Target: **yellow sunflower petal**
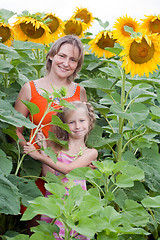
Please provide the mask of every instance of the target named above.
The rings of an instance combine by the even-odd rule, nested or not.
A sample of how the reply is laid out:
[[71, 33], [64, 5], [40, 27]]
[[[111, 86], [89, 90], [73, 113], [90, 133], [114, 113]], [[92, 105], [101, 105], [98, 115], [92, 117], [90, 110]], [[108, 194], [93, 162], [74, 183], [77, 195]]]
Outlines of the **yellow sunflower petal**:
[[125, 31], [124, 27], [127, 26], [132, 28], [134, 32], [139, 32], [139, 28], [140, 24], [134, 19], [130, 17], [129, 18], [126, 14], [126, 16], [121, 17], [116, 20], [113, 26], [113, 38], [117, 40], [117, 42], [123, 43], [122, 42], [128, 41], [128, 40], [130, 37], [130, 33], [126, 31]]
[[146, 33], [147, 34], [151, 34], [156, 33], [160, 34], [160, 14], [156, 16], [152, 15], [148, 16], [145, 15], [145, 18], [140, 20], [142, 21], [141, 28], [144, 33], [145, 31]]
[[[120, 56], [122, 56], [122, 62], [123, 60], [122, 67], [126, 69], [125, 70], [128, 75], [129, 71], [133, 77], [136, 73], [140, 76], [146, 75], [146, 77], [149, 77], [149, 73], [153, 73], [153, 71], [157, 70], [158, 66], [160, 63], [160, 38], [156, 36], [158, 35], [156, 34], [149, 35], [151, 36], [142, 35], [141, 40], [140, 42], [140, 39], [133, 38], [129, 40], [130, 41], [124, 43], [124, 48], [121, 53]], [[149, 41], [152, 44], [148, 44]]]
[[71, 19], [63, 23], [63, 31], [64, 35], [72, 35], [70, 34], [77, 35], [79, 37], [84, 37], [84, 33], [85, 25], [82, 21]]
[[115, 40], [112, 37], [112, 32], [106, 31], [101, 31], [95, 38], [88, 43], [90, 46], [89, 50], [90, 49], [92, 53], [94, 52], [97, 57], [102, 57], [103, 55], [107, 58], [111, 58], [111, 57], [115, 56], [115, 54], [106, 50], [107, 47], [114, 47]]
[[13, 27], [14, 33], [14, 37], [16, 40], [27, 41], [32, 41], [32, 42], [44, 44], [49, 45], [53, 40], [50, 30], [44, 23], [32, 18], [28, 17], [18, 17], [18, 20], [14, 23]]
[[12, 46], [11, 45], [13, 41], [13, 32], [11, 26], [9, 24], [5, 24], [1, 22], [0, 25], [0, 42], [8, 46]]
[[84, 30], [87, 30], [91, 25], [92, 27], [92, 24], [94, 20], [94, 18], [91, 12], [88, 11], [87, 8], [81, 8], [83, 7], [79, 8], [77, 7], [72, 17], [70, 18], [73, 19], [78, 19], [84, 22], [85, 23], [85, 27]]
[[62, 31], [62, 27], [61, 26], [63, 22], [63, 21], [54, 14], [54, 16], [51, 12], [50, 14], [47, 14], [44, 18], [44, 20], [49, 20], [47, 24], [46, 22], [46, 24], [49, 28], [51, 32], [54, 39], [57, 40], [60, 36]]

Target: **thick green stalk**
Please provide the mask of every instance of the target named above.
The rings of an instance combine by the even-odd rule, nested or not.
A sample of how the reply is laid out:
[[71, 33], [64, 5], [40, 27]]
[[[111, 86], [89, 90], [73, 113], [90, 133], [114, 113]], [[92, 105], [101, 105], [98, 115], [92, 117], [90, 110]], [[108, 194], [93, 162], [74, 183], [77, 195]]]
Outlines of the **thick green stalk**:
[[[117, 158], [117, 161], [121, 161], [122, 159], [122, 154], [123, 138], [123, 130], [124, 122], [124, 118], [120, 117], [119, 118], [119, 134], [121, 134], [121, 137], [118, 142]], [[125, 77], [125, 73], [122, 69], [121, 73], [122, 79], [121, 94], [121, 107], [124, 112], [125, 96], [125, 81], [126, 75]]]
[[[44, 114], [39, 123], [34, 133], [30, 139], [29, 143], [30, 142], [31, 144], [33, 140], [40, 128], [42, 122], [46, 115], [50, 110], [51, 103], [49, 103], [47, 109]], [[15, 175], [17, 175], [22, 163], [24, 159], [24, 157], [28, 154], [23, 154], [20, 160], [21, 161], [18, 161], [17, 167], [15, 173]]]
[[16, 171], [15, 172], [16, 177], [17, 176], [19, 169], [22, 163], [24, 158], [27, 154], [23, 154], [20, 160], [17, 165]]
[[44, 114], [39, 123], [36, 129], [29, 142], [31, 143], [39, 130], [42, 122], [45, 117], [50, 110], [51, 105], [51, 101], [48, 105], [47, 109]]
[[[40, 63], [40, 51], [41, 50], [37, 49], [37, 63]], [[37, 70], [38, 76], [38, 78], [41, 78], [41, 69], [39, 70]]]
[[[8, 88], [8, 73], [5, 73], [3, 74], [4, 78], [3, 76], [4, 82], [4, 87], [7, 88]], [[3, 54], [3, 58], [6, 62], [6, 56], [7, 55]]]

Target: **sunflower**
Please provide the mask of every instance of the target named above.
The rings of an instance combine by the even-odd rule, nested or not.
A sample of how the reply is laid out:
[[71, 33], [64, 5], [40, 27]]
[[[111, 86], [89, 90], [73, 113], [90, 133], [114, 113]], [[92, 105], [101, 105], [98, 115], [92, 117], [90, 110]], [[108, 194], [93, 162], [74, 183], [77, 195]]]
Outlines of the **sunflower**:
[[5, 24], [1, 22], [0, 23], [0, 42], [8, 46], [11, 46], [11, 44], [13, 40], [13, 31], [10, 25], [9, 24]]
[[118, 18], [116, 22], [114, 23], [113, 28], [113, 38], [117, 40], [117, 42], [121, 42], [119, 43], [126, 41], [130, 38], [130, 33], [126, 31], [125, 31], [124, 27], [127, 26], [132, 28], [134, 32], [139, 32], [139, 28], [140, 24], [136, 20], [132, 18], [127, 16], [127, 13], [126, 16], [125, 16]]
[[79, 37], [83, 37], [84, 35], [85, 23], [81, 22], [83, 21], [71, 19], [65, 22], [63, 22], [63, 29], [64, 35], [71, 35], [69, 34], [77, 35]]
[[94, 18], [91, 12], [88, 11], [87, 8], [81, 8], [83, 7], [79, 8], [77, 7], [75, 11], [74, 12], [73, 17], [72, 15], [71, 19], [75, 19], [79, 20], [78, 19], [84, 22], [86, 25], [84, 30], [87, 30], [91, 25], [92, 27], [92, 25]]
[[147, 35], [143, 35], [140, 37], [131, 38], [124, 44], [124, 48], [121, 53], [123, 63], [122, 64], [122, 68], [125, 68], [126, 74], [130, 72], [131, 72], [132, 78], [136, 73], [140, 76], [146, 75], [146, 77], [149, 77], [149, 73], [154, 73], [152, 72], [158, 69], [158, 64], [160, 64], [160, 48], [159, 37], [157, 37], [157, 34], [153, 34], [148, 36]]
[[141, 19], [142, 22], [141, 27], [141, 28], [144, 32], [145, 30], [147, 34], [157, 33], [160, 34], [160, 13], [158, 16], [154, 16], [154, 15], [147, 16], [145, 15], [146, 18], [145, 19]]
[[115, 40], [113, 38], [112, 32], [105, 30], [107, 31], [102, 31], [92, 40], [88, 43], [90, 46], [91, 52], [93, 53], [94, 51], [96, 56], [97, 55], [99, 57], [103, 56], [103, 54], [104, 54], [106, 58], [110, 58], [114, 56], [115, 56], [115, 54], [106, 50], [107, 47], [114, 47]]
[[19, 19], [14, 23], [13, 27], [14, 33], [14, 37], [16, 40], [27, 41], [49, 45], [53, 40], [53, 37], [50, 30], [48, 26], [42, 22], [30, 17], [16, 17]]
[[44, 18], [44, 20], [49, 20], [46, 24], [49, 28], [51, 32], [53, 37], [55, 40], [58, 39], [60, 34], [61, 34], [62, 30], [61, 26], [63, 22], [62, 21], [61, 19], [51, 13], [49, 14], [47, 14]]

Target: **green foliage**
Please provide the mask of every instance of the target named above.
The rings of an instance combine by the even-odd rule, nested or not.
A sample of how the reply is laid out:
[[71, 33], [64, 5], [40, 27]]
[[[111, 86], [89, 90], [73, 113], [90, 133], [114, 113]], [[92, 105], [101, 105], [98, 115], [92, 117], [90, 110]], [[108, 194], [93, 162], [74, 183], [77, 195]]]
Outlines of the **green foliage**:
[[[97, 162], [93, 163], [98, 167], [94, 171], [87, 167], [76, 169], [67, 174], [67, 178], [72, 179], [85, 179], [94, 186], [87, 191], [83, 190], [80, 185], [72, 186], [69, 190], [69, 195], [65, 195], [66, 191], [64, 186], [59, 181], [57, 176], [53, 177], [58, 179], [56, 184], [55, 179], [45, 185], [47, 190], [52, 194], [47, 197], [49, 198], [39, 197], [30, 202], [30, 204], [22, 218], [23, 221], [31, 219], [38, 213], [46, 215], [51, 218], [55, 218], [63, 222], [67, 230], [66, 235], [73, 229], [83, 235], [92, 239], [96, 236], [98, 240], [103, 235], [112, 239], [112, 236], [124, 236], [127, 234], [131, 234], [148, 235], [149, 233], [142, 228], [147, 227], [148, 223], [152, 224], [150, 217], [145, 204], [140, 204], [133, 200], [126, 193], [126, 200], [123, 199], [123, 206], [116, 201], [117, 197], [117, 191], [130, 187], [130, 182], [140, 181], [144, 179], [144, 173], [140, 168], [136, 167], [132, 169], [133, 166], [125, 162], [112, 163], [114, 162], [106, 160], [102, 162]], [[54, 227], [54, 220], [51, 225], [40, 221], [40, 226], [32, 228], [34, 233], [33, 237], [37, 231], [44, 233], [50, 236], [57, 231]], [[152, 199], [151, 201], [152, 207], [157, 207]], [[116, 210], [113, 206], [113, 201], [117, 202]], [[124, 184], [123, 177], [127, 179], [125, 186]], [[121, 212], [117, 210], [121, 207]], [[45, 180], [48, 181], [48, 176]], [[66, 239], [72, 239], [70, 237]]]
[[[12, 221], [20, 216], [20, 203], [28, 207], [22, 218], [24, 222], [39, 214], [44, 214], [52, 218], [56, 218], [64, 222], [67, 230], [66, 238], [71, 239], [70, 234], [71, 229], [92, 239], [137, 240], [158, 240], [160, 235], [160, 212], [159, 208], [160, 186], [160, 152], [159, 148], [160, 140], [160, 80], [159, 69], [148, 77], [144, 77], [126, 75], [121, 66], [121, 62], [118, 55], [123, 50], [117, 43], [114, 48], [106, 48], [117, 55], [110, 59], [98, 58], [89, 52], [85, 56], [83, 66], [76, 81], [86, 88], [88, 99], [94, 106], [97, 120], [96, 124], [87, 141], [88, 146], [96, 148], [99, 152], [99, 157], [95, 164], [97, 169], [93, 171], [89, 168], [81, 168], [73, 170], [67, 176], [70, 180], [69, 196], [65, 194], [65, 189], [59, 178], [49, 172], [45, 178], [46, 182], [46, 189], [52, 193], [48, 198], [44, 198], [35, 183], [41, 172], [41, 164], [27, 156], [22, 155], [18, 138], [15, 131], [15, 127], [25, 126], [26, 140], [28, 136], [27, 129], [33, 129], [35, 125], [12, 107], [22, 85], [28, 81], [42, 77], [45, 73], [45, 53], [49, 48], [41, 44], [30, 42], [13, 41], [13, 46], [8, 47], [0, 43], [0, 134], [0, 186], [1, 190], [0, 201], [0, 234], [3, 239], [23, 240], [32, 239], [54, 239], [53, 232], [60, 231], [53, 221], [50, 225], [44, 222], [31, 230], [35, 233], [30, 237], [25, 234], [18, 234], [17, 230], [19, 223], [15, 226]], [[88, 188], [86, 192], [79, 186], [72, 186], [72, 179], [86, 179]], [[56, 124], [69, 132], [68, 126], [60, 121], [57, 117], [53, 115], [51, 124]], [[24, 101], [32, 116], [39, 111], [38, 107]], [[51, 132], [48, 138], [58, 143], [67, 148], [67, 142], [58, 140]], [[46, 112], [56, 110], [51, 105], [49, 94], [45, 92], [49, 107]], [[56, 155], [48, 148], [44, 151], [56, 162]], [[53, 89], [53, 96], [60, 98], [65, 92], [63, 88], [60, 93]], [[5, 22], [13, 13], [5, 12], [1, 17]], [[97, 20], [104, 29], [108, 26], [108, 22], [103, 23], [98, 17]], [[61, 106], [72, 107], [67, 101], [61, 100]], [[83, 39], [84, 47], [88, 50], [88, 39]], [[127, 28], [133, 35], [132, 29]], [[39, 124], [37, 131], [41, 128]]]

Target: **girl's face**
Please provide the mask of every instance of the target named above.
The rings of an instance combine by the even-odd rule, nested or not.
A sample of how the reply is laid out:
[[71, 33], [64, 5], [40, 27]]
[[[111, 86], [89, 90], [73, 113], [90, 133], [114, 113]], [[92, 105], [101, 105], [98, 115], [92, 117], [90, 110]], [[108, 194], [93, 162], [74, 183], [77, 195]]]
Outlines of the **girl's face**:
[[89, 130], [89, 118], [87, 112], [86, 114], [86, 110], [80, 107], [79, 108], [75, 110], [71, 110], [66, 113], [66, 122], [69, 126], [71, 133], [69, 133], [69, 137], [71, 137], [77, 139], [81, 138], [85, 138], [86, 134], [88, 134]]
[[79, 57], [79, 49], [71, 44], [65, 43], [60, 48], [58, 52], [54, 57], [50, 57], [50, 58], [52, 61], [52, 66], [51, 71], [59, 78], [65, 79], [73, 74], [76, 68], [77, 68]]

